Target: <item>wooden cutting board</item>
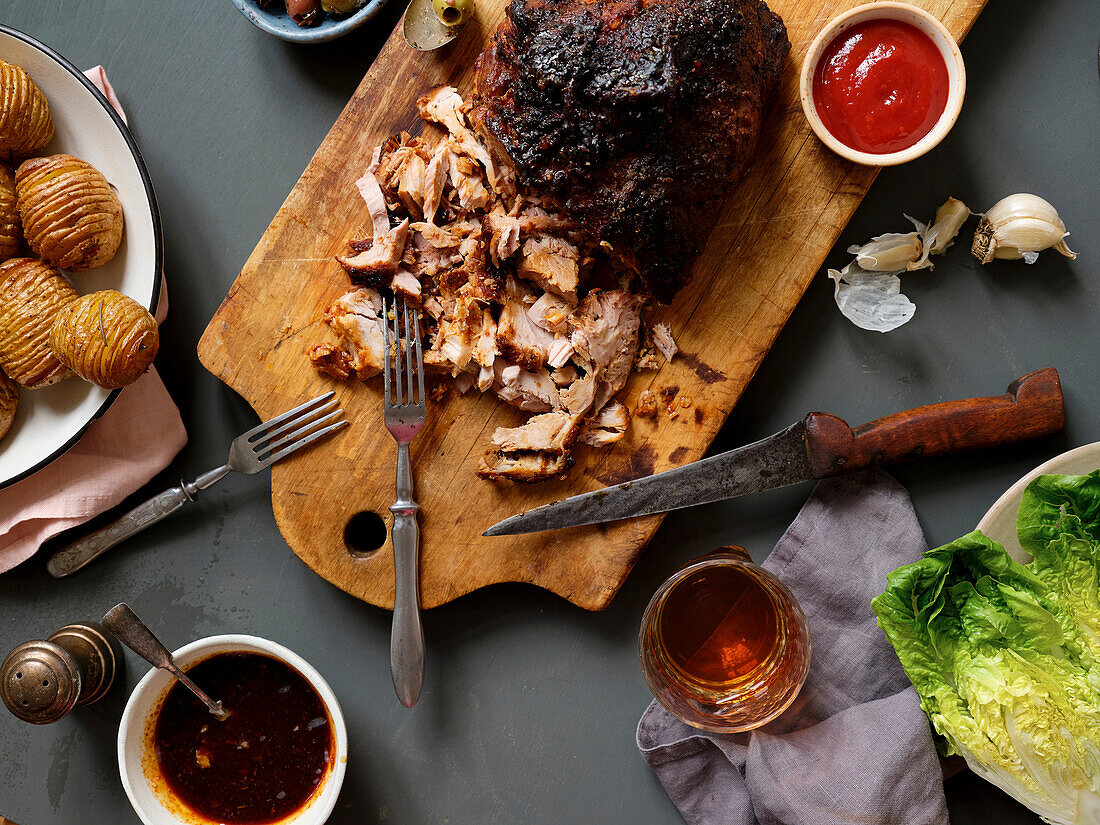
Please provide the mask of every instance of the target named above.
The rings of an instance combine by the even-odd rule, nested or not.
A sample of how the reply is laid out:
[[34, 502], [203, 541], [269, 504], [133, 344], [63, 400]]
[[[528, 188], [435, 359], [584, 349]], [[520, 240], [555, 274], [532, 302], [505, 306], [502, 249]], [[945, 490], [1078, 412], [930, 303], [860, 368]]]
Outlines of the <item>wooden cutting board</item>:
[[[659, 317], [672, 327], [682, 353], [659, 371], [635, 373], [621, 397], [632, 411], [646, 388], [671, 401], [671, 413], [662, 402], [655, 419], [635, 418], [627, 438], [611, 449], [580, 448], [576, 465], [567, 478], [532, 486], [479, 480], [474, 473], [489, 436], [497, 426], [515, 426], [528, 417], [489, 394], [459, 396], [452, 390], [429, 408], [428, 424], [412, 445], [421, 528], [421, 604], [430, 608], [492, 583], [510, 581], [536, 583], [589, 610], [607, 607], [662, 517], [516, 537], [482, 538], [481, 532], [496, 521], [530, 507], [696, 460], [705, 452], [877, 174], [874, 169], [850, 165], [822, 147], [800, 112], [798, 75], [807, 46], [826, 21], [857, 2], [771, 0], [770, 6], [784, 18], [793, 47], [754, 164], [726, 206], [688, 285]], [[353, 183], [364, 171], [374, 147], [397, 130], [422, 131], [414, 101], [426, 89], [444, 82], [470, 92], [473, 62], [502, 18], [506, 0], [478, 0], [478, 18], [452, 46], [434, 53], [412, 52], [396, 29], [253, 252], [198, 344], [199, 360], [266, 418], [329, 389], [336, 389], [352, 426], [272, 468], [272, 509], [283, 536], [302, 560], [331, 582], [369, 603], [392, 608], [394, 587], [392, 548], [388, 541], [375, 553], [355, 555], [345, 541], [345, 526], [354, 514], [371, 510], [391, 524], [396, 446], [383, 426], [380, 379], [343, 386], [314, 372], [304, 353], [311, 344], [334, 339], [320, 320], [324, 307], [349, 288], [349, 279], [334, 258], [368, 215]], [[986, 0], [916, 0], [962, 39]]]

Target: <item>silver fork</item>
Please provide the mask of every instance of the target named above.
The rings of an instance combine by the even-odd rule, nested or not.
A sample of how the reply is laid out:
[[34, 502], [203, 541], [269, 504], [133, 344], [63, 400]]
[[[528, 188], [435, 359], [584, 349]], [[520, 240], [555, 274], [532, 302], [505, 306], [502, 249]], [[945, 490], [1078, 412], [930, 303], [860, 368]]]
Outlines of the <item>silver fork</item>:
[[[423, 360], [419, 331], [419, 312], [410, 309], [401, 297], [392, 300], [383, 298], [384, 364], [384, 425], [397, 441], [396, 500], [390, 509], [394, 517], [392, 533], [395, 569], [395, 599], [391, 641], [391, 675], [398, 698], [407, 707], [412, 707], [418, 700], [423, 680], [424, 658], [424, 641], [419, 606], [418, 573], [419, 534], [416, 516], [419, 507], [413, 498], [413, 483], [409, 453], [409, 444], [425, 423], [426, 413]], [[404, 350], [405, 380], [402, 371], [402, 325], [405, 332]]]
[[113, 522], [91, 533], [56, 553], [47, 564], [48, 572], [58, 579], [74, 573], [105, 552], [130, 537], [165, 518], [188, 502], [195, 500], [196, 493], [211, 486], [232, 472], [254, 474], [347, 424], [346, 419], [333, 420], [343, 413], [333, 392], [328, 392], [260, 424], [239, 436], [232, 442], [228, 462], [223, 466], [201, 475], [192, 482], [186, 480], [139, 505]]

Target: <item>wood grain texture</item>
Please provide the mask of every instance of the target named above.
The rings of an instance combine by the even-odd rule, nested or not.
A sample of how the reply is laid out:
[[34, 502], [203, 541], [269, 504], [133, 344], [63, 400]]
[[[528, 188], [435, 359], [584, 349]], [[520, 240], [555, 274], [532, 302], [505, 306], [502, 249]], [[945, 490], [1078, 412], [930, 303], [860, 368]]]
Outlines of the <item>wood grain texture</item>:
[[834, 415], [814, 412], [807, 417], [805, 426], [807, 455], [813, 478], [825, 478], [884, 464], [1012, 444], [1061, 431], [1065, 424], [1064, 399], [1057, 371], [1052, 367], [1027, 374], [1011, 384], [1004, 395], [951, 401], [927, 405], [884, 417], [855, 428]]
[[[546, 588], [589, 610], [607, 606], [662, 517], [526, 536], [483, 538], [481, 532], [496, 521], [530, 507], [696, 460], [705, 452], [876, 175], [876, 169], [854, 166], [833, 155], [811, 134], [798, 102], [798, 73], [805, 50], [820, 27], [857, 1], [775, 0], [769, 4], [786, 21], [793, 49], [753, 164], [727, 204], [687, 286], [657, 317], [673, 328], [682, 354], [658, 372], [635, 373], [620, 398], [633, 410], [642, 390], [691, 401], [673, 417], [660, 405], [655, 419], [635, 419], [627, 438], [610, 449], [581, 448], [576, 466], [566, 479], [529, 487], [478, 480], [473, 473], [495, 426], [515, 426], [527, 416], [491, 396], [458, 396], [452, 391], [429, 409], [429, 422], [412, 446], [421, 524], [421, 598], [424, 608], [442, 604], [480, 587], [503, 581], [529, 582]], [[352, 425], [337, 436], [272, 468], [272, 503], [277, 524], [294, 553], [329, 581], [373, 604], [392, 608], [394, 589], [392, 546], [359, 558], [348, 551], [342, 534], [350, 516], [369, 509], [391, 522], [396, 446], [382, 423], [380, 381], [341, 386], [315, 373], [304, 355], [309, 345], [332, 339], [320, 319], [324, 308], [350, 286], [334, 257], [369, 215], [354, 186], [376, 145], [397, 130], [422, 131], [414, 99], [433, 84], [449, 83], [468, 93], [474, 60], [502, 17], [506, 0], [481, 0], [469, 32], [441, 52], [413, 53], [395, 31], [256, 247], [198, 344], [202, 364], [236, 391], [264, 418], [335, 387]], [[961, 40], [986, 0], [918, 0]]]

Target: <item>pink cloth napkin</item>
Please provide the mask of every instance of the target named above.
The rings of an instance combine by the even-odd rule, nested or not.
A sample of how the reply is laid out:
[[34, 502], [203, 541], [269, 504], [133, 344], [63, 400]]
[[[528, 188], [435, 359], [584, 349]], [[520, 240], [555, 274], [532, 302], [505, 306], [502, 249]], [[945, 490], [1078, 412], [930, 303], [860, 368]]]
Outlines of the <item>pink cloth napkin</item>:
[[[178, 410], [154, 367], [148, 373], [123, 390], [103, 416], [91, 424], [77, 444], [56, 460], [27, 479], [0, 491], [0, 574], [31, 557], [44, 541], [113, 507], [167, 466], [188, 439]], [[101, 65], [85, 73], [126, 121], [126, 117]], [[163, 277], [156, 321], [162, 322], [169, 306]]]

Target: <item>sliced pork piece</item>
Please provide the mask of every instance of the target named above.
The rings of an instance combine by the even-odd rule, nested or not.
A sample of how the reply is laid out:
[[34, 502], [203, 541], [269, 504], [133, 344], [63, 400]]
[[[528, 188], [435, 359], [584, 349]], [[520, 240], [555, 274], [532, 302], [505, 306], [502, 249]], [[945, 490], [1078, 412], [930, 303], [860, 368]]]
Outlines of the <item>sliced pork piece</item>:
[[418, 109], [422, 118], [443, 126], [447, 129], [458, 151], [475, 159], [484, 166], [491, 188], [498, 193], [510, 194], [515, 191], [513, 172], [497, 162], [470, 128], [465, 117], [465, 104], [455, 88], [450, 86], [439, 86], [432, 89], [417, 100]]
[[414, 240], [421, 238], [433, 247], [442, 250], [457, 251], [462, 241], [462, 237], [453, 233], [447, 229], [425, 222], [416, 222], [411, 224], [409, 228], [415, 233]]
[[585, 419], [580, 435], [580, 439], [583, 443], [599, 447], [606, 446], [620, 441], [625, 435], [630, 423], [630, 416], [626, 406], [617, 401], [612, 401], [595, 415]]
[[497, 428], [491, 439], [491, 443], [506, 452], [525, 451], [554, 452], [561, 453], [571, 446], [576, 437], [577, 417], [562, 411], [555, 411], [531, 417], [524, 425], [514, 428]]
[[[452, 238], [455, 243], [451, 247], [434, 245], [421, 231], [413, 231], [411, 243], [407, 243], [402, 258], [402, 265], [420, 280], [426, 276], [434, 278], [441, 272], [462, 264], [462, 258], [457, 251], [458, 240], [442, 230], [432, 227], [440, 234]], [[429, 227], [433, 225], [419, 222], [410, 226], [411, 230], [417, 227]]]
[[558, 390], [548, 372], [544, 368], [534, 372], [525, 370], [517, 365], [505, 366], [500, 358], [494, 362], [496, 394], [505, 402], [524, 410], [535, 412], [545, 412], [560, 406]]
[[447, 293], [454, 294], [465, 286], [472, 297], [483, 304], [499, 301], [503, 293], [503, 285], [499, 273], [488, 264], [479, 228], [478, 233], [470, 236], [463, 240], [460, 252], [464, 260], [460, 266], [446, 273], [440, 280], [440, 288]]
[[342, 346], [330, 344], [318, 344], [309, 349], [307, 356], [317, 371], [341, 381], [348, 381], [355, 373], [352, 357]]
[[415, 275], [404, 269], [399, 268], [393, 277], [389, 285], [391, 291], [404, 297], [415, 306], [420, 307], [422, 291], [421, 283]]
[[338, 256], [337, 260], [354, 281], [373, 286], [379, 286], [387, 283], [396, 274], [398, 266], [402, 259], [408, 236], [409, 220], [405, 220], [382, 235], [366, 241], [354, 241], [350, 244], [353, 254]]
[[322, 318], [339, 337], [340, 345], [346, 356], [342, 358], [334, 354], [333, 350], [324, 351], [325, 344], [314, 347], [310, 354], [311, 360], [317, 368], [332, 375], [342, 371], [349, 377], [353, 373], [363, 381], [382, 371], [384, 344], [381, 315], [382, 299], [374, 289], [361, 288], [344, 294], [323, 312]]
[[586, 362], [586, 368], [597, 376], [599, 382], [593, 407], [599, 409], [626, 384], [637, 350], [641, 308], [646, 299], [622, 290], [602, 291], [592, 289], [571, 318], [571, 342], [578, 356]]
[[[517, 266], [517, 275], [536, 284], [546, 291], [559, 295], [571, 304], [576, 304], [580, 270], [579, 266], [580, 252], [576, 246], [559, 238], [548, 235], [538, 235], [525, 241], [523, 245], [521, 258]], [[513, 219], [518, 226], [520, 219]]]
[[525, 209], [518, 216], [522, 233], [526, 235], [541, 233], [560, 233], [575, 230], [578, 226], [576, 222], [560, 214], [552, 214], [542, 208], [533, 206]]
[[383, 191], [391, 202], [399, 202], [414, 220], [423, 216], [423, 209], [429, 186], [427, 176], [428, 167], [433, 157], [433, 151], [420, 137], [414, 138], [403, 132], [400, 136], [391, 137], [383, 146], [376, 175]]
[[528, 316], [533, 323], [549, 332], [558, 333], [569, 332], [569, 316], [573, 310], [573, 306], [560, 297], [550, 292], [546, 292], [540, 296], [528, 310]]
[[468, 213], [488, 208], [492, 200], [492, 196], [485, 185], [481, 168], [476, 160], [461, 152], [453, 139], [449, 138], [444, 143], [447, 152], [448, 176], [453, 196], [451, 203], [454, 208]]
[[387, 234], [390, 228], [389, 216], [384, 195], [376, 177], [373, 172], [369, 171], [356, 181], [356, 186], [367, 207], [372, 220], [372, 238], [378, 238]]
[[502, 210], [495, 210], [486, 217], [487, 233], [490, 238], [489, 244], [490, 254], [495, 265], [499, 266], [501, 262], [508, 259], [518, 251], [520, 246], [520, 222], [518, 218], [508, 215]]
[[484, 456], [477, 473], [486, 478], [508, 478], [515, 481], [532, 482], [544, 480], [567, 470], [573, 462], [572, 448], [578, 437], [581, 427], [579, 417], [566, 412], [555, 411], [532, 417], [524, 425], [514, 428], [499, 428], [494, 432], [491, 441], [495, 448]]
[[561, 406], [572, 414], [578, 416], [583, 416], [591, 409], [594, 402], [597, 385], [597, 379], [595, 374], [591, 373], [582, 378], [578, 378], [567, 387], [559, 391], [559, 398]]
[[492, 480], [507, 479], [518, 482], [534, 483], [550, 479], [565, 473], [575, 461], [571, 450], [559, 454], [540, 452], [527, 452], [507, 453], [503, 451], [492, 451], [481, 459], [477, 472], [480, 477]]
[[651, 338], [654, 345], [661, 353], [669, 363], [678, 351], [678, 347], [672, 335], [670, 327], [666, 324], [662, 323], [657, 323], [652, 329], [651, 334]]
[[[572, 365], [566, 365], [562, 367], [554, 369], [550, 375], [558, 388], [567, 387], [578, 379], [578, 374], [576, 368]], [[562, 398], [563, 405], [569, 407]], [[561, 394], [559, 389], [559, 395]]]
[[514, 279], [508, 277], [499, 317], [497, 333], [497, 345], [502, 356], [509, 362], [517, 364], [530, 371], [539, 371], [547, 361], [549, 349], [555, 342], [554, 335], [533, 323], [528, 315], [528, 309], [534, 302], [534, 297]]
[[449, 158], [450, 150], [445, 142], [437, 146], [430, 162], [425, 171], [423, 197], [421, 204], [421, 210], [424, 220], [430, 224], [434, 223], [437, 212], [443, 200], [443, 196], [448, 177], [450, 162]]
[[574, 354], [574, 349], [568, 337], [560, 336], [555, 338], [548, 348], [546, 362], [549, 367], [556, 369], [563, 367], [568, 363]]
[[483, 392], [492, 387], [495, 379], [495, 364], [499, 351], [496, 341], [497, 325], [493, 318], [492, 314], [487, 308], [482, 310], [481, 324], [472, 346], [472, 357], [480, 366], [476, 382], [478, 389]]

